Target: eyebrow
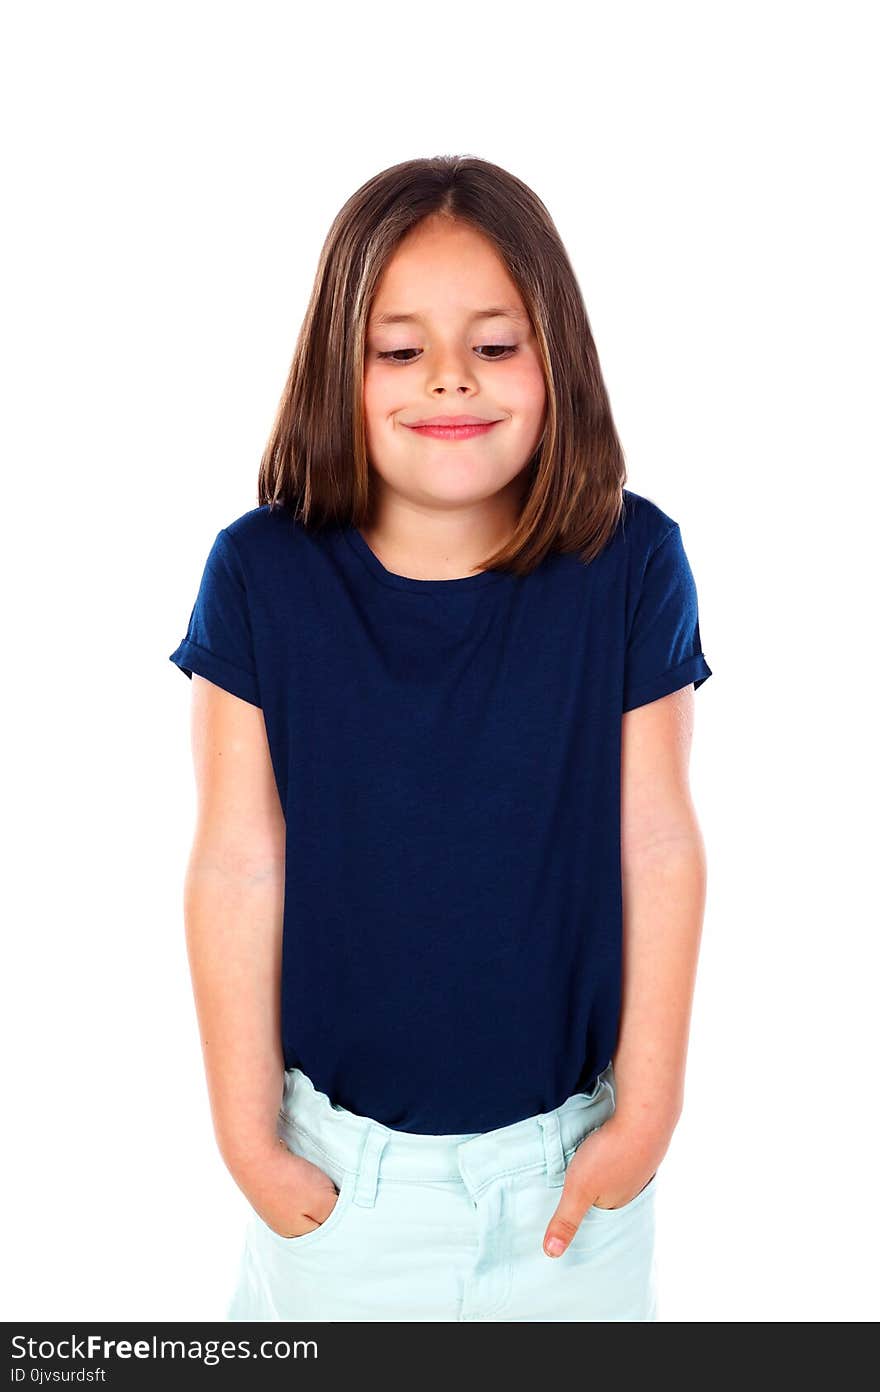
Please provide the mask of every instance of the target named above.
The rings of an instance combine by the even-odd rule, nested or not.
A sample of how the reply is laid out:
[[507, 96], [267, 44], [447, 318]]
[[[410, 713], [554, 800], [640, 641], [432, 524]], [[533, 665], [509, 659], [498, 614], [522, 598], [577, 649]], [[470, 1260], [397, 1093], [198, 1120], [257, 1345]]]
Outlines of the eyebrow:
[[[528, 322], [528, 316], [525, 312], [512, 306], [493, 306], [485, 309], [474, 311], [471, 317], [475, 319], [489, 319], [499, 317], [506, 317]], [[417, 322], [421, 322], [421, 318], [418, 314], [410, 313], [382, 313], [371, 318], [371, 324], [375, 327], [392, 324]]]

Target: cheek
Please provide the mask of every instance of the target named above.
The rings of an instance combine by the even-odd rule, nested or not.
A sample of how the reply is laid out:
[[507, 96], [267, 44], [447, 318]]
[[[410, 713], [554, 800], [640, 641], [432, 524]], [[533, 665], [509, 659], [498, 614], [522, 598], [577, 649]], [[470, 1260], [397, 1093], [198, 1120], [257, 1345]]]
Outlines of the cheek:
[[363, 406], [367, 431], [384, 428], [393, 429], [393, 417], [395, 413], [404, 409], [405, 404], [400, 390], [386, 374], [372, 373], [366, 368], [363, 380]]
[[546, 408], [546, 390], [540, 365], [537, 360], [526, 358], [511, 364], [510, 373], [505, 383], [505, 404], [510, 410], [534, 423], [540, 420]]

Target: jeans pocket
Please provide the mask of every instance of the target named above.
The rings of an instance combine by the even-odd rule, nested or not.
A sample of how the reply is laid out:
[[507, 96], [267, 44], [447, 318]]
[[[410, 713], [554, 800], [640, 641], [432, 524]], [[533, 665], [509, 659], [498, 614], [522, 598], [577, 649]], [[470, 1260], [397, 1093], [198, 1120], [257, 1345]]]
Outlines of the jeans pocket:
[[283, 1112], [279, 1115], [278, 1133], [290, 1153], [308, 1160], [326, 1173], [337, 1187], [338, 1195], [334, 1206], [326, 1219], [315, 1228], [301, 1235], [283, 1236], [260, 1219], [260, 1225], [270, 1239], [283, 1250], [290, 1252], [303, 1249], [325, 1241], [338, 1231], [352, 1203], [357, 1173], [344, 1168], [325, 1151], [316, 1140]]
[[636, 1195], [625, 1204], [612, 1208], [605, 1208], [595, 1205], [590, 1208], [585, 1216], [589, 1218], [596, 1217], [602, 1220], [619, 1218], [628, 1214], [652, 1198], [656, 1184], [659, 1171], [655, 1171], [648, 1181]]

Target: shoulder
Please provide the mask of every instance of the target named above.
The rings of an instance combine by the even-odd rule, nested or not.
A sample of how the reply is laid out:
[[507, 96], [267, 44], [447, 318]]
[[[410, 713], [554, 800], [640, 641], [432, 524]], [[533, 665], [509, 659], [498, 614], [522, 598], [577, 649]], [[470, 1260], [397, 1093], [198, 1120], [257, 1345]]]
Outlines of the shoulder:
[[246, 552], [265, 543], [267, 539], [283, 532], [289, 534], [298, 528], [290, 513], [283, 507], [266, 504], [251, 509], [228, 522], [222, 530], [240, 552]]
[[309, 533], [286, 506], [265, 504], [251, 509], [228, 522], [221, 530], [220, 537], [228, 550], [232, 551], [247, 577], [270, 576], [278, 566], [289, 562], [291, 557], [309, 544]]
[[622, 490], [623, 502], [619, 526], [623, 544], [633, 557], [645, 561], [665, 540], [678, 531], [678, 522], [649, 497], [625, 488]]
[[579, 552], [554, 553], [553, 562], [561, 576], [574, 575], [579, 581], [584, 571], [594, 583], [605, 575], [611, 580], [622, 578], [638, 583], [647, 566], [649, 559], [663, 542], [678, 532], [678, 523], [651, 498], [622, 487], [620, 508], [616, 524], [606, 544], [590, 564], [584, 565]]

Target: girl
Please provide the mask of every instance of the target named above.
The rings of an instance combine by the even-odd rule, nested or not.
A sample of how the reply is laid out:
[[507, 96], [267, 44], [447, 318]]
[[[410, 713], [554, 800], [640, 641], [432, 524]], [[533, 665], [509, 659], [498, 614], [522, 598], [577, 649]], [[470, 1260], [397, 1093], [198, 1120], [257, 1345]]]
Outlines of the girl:
[[253, 1211], [227, 1319], [369, 1321], [656, 1320], [654, 1217], [656, 1175], [679, 1116], [705, 886], [704, 847], [687, 785], [694, 691], [712, 674], [701, 648], [695, 585], [676, 520], [625, 486], [625, 465], [579, 286], [547, 209], [519, 179], [481, 159], [450, 157], [403, 162], [366, 182], [333, 222], [259, 479], [259, 504], [216, 534], [186, 634], [170, 659], [192, 678], [198, 821], [184, 890], [187, 939], [217, 1146]]

